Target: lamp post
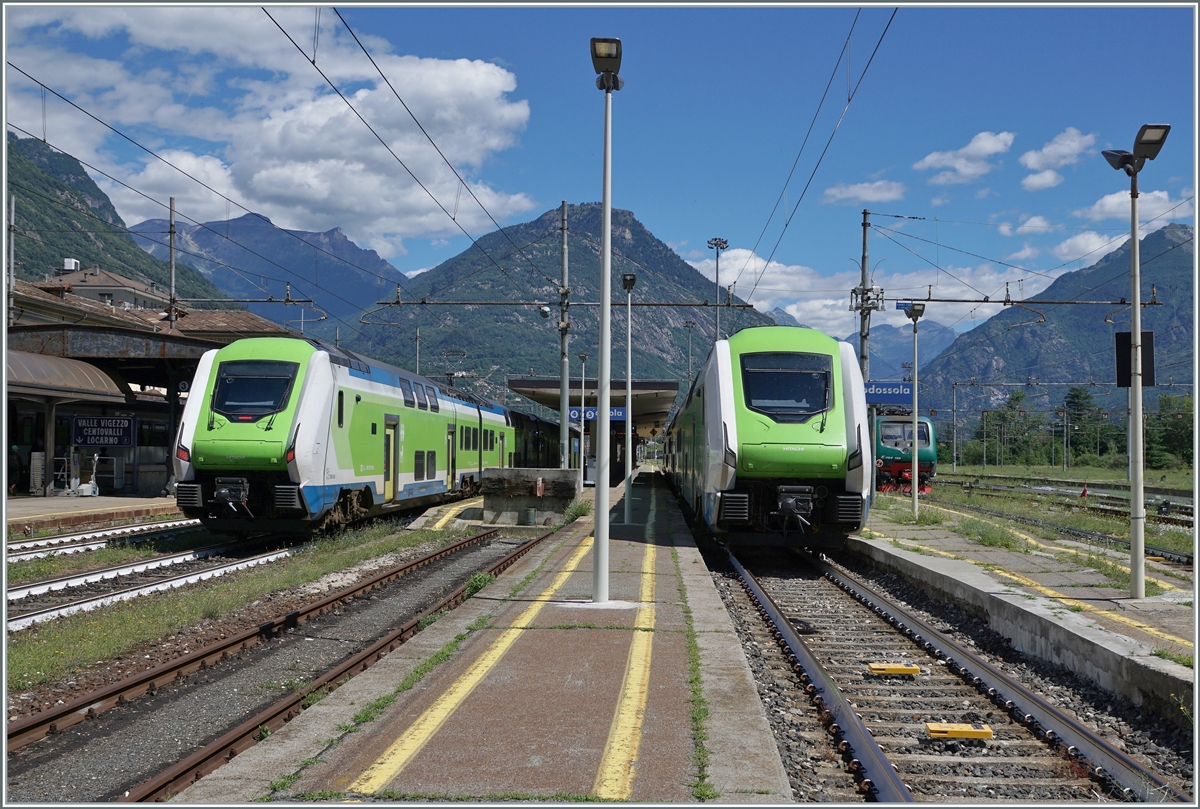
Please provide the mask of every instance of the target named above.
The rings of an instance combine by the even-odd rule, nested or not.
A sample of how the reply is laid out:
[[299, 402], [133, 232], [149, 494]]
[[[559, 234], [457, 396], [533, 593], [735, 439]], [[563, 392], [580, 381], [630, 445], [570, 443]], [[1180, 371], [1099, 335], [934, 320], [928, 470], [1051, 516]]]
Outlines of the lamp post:
[[912, 511], [914, 519], [918, 516], [918, 476], [919, 468], [918, 457], [919, 451], [918, 428], [918, 329], [917, 322], [924, 312], [925, 308], [925, 303], [907, 303], [897, 302], [897, 308], [905, 309], [905, 314], [913, 323], [913, 362], [912, 375], [913, 391], [911, 452], [912, 456]]
[[720, 299], [719, 266], [719, 258], [720, 252], [728, 247], [728, 241], [723, 238], [715, 237], [708, 240], [707, 244], [710, 249], [714, 249], [716, 257], [715, 280], [715, 320], [714, 343], [720, 339], [719, 332], [719, 313]]
[[600, 314], [600, 367], [598, 377], [598, 426], [593, 581], [593, 601], [600, 604], [608, 601], [609, 502], [610, 438], [611, 340], [610, 310], [611, 306], [611, 115], [613, 91], [620, 90], [624, 83], [618, 75], [622, 57], [621, 41], [614, 38], [591, 38], [590, 51], [594, 69], [597, 74], [596, 87], [605, 93], [605, 114], [604, 118]]
[[627, 526], [631, 521], [632, 449], [632, 414], [631, 381], [632, 367], [631, 363], [632, 351], [631, 328], [631, 302], [632, 290], [636, 283], [636, 273], [622, 273], [622, 286], [627, 294], [627, 353], [626, 376], [625, 417], [625, 471], [624, 494], [624, 522]]
[[579, 480], [579, 489], [581, 496], [584, 488], [586, 459], [585, 450], [585, 418], [586, 398], [585, 394], [586, 376], [586, 353], [578, 353], [581, 363], [580, 436], [580, 446], [579, 461], [580, 465]]
[[1132, 153], [1122, 150], [1106, 150], [1101, 153], [1114, 169], [1124, 171], [1130, 177], [1131, 219], [1131, 366], [1130, 397], [1131, 407], [1130, 430], [1131, 497], [1130, 510], [1131, 598], [1145, 598], [1144, 575], [1144, 540], [1145, 518], [1144, 487], [1144, 447], [1142, 429], [1142, 380], [1140, 268], [1137, 203], [1138, 193], [1137, 176], [1147, 160], [1154, 160], [1161, 149], [1170, 130], [1170, 124], [1146, 124], [1141, 127], [1137, 135]]
[[696, 325], [695, 321], [689, 320], [685, 320], [684, 325], [688, 332], [688, 366], [687, 381], [690, 385], [692, 369], [692, 332]]
[[563, 200], [561, 206], [561, 229], [562, 233], [561, 256], [560, 315], [558, 327], [560, 332], [560, 468], [565, 470], [570, 468], [569, 421], [569, 334], [570, 324], [568, 312], [569, 295], [568, 276], [568, 242], [567, 219], [567, 202]]

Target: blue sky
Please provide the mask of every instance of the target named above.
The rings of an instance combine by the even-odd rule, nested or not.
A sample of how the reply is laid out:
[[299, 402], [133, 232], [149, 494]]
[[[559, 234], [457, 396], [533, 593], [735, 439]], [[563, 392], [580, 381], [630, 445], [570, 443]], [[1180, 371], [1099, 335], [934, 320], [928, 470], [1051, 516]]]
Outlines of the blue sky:
[[[527, 221], [560, 204], [600, 201], [603, 109], [587, 49], [593, 35], [622, 38], [624, 89], [613, 96], [613, 200], [711, 279], [715, 265], [708, 238], [725, 237], [720, 279], [763, 309], [781, 306], [803, 322], [840, 337], [858, 330], [848, 291], [859, 283], [863, 208], [873, 211], [870, 256], [874, 279], [890, 298], [933, 290], [937, 298], [1003, 298], [1006, 281], [1015, 300], [1035, 294], [1063, 272], [1089, 265], [1129, 238], [1129, 180], [1103, 161], [1101, 149], [1129, 149], [1141, 123], [1172, 124], [1163, 153], [1140, 173], [1140, 219], [1146, 229], [1195, 220], [1196, 14], [1194, 6], [757, 7], [357, 7], [338, 10], [458, 174], [452, 173], [330, 7], [267, 7], [273, 20], [259, 7], [58, 6], [5, 4], [6, 122], [116, 176], [139, 194], [95, 174], [128, 224], [162, 216], [172, 195], [180, 218], [208, 222], [245, 213], [47, 92], [44, 110], [40, 82], [227, 196], [283, 227], [322, 231], [337, 227], [408, 274], [431, 268], [470, 246], [460, 228], [477, 237], [501, 225]], [[965, 331], [1000, 310], [996, 304], [932, 304], [926, 317]], [[390, 145], [394, 158], [325, 82], [320, 68]], [[874, 322], [903, 323], [891, 302]], [[458, 182], [459, 175], [488, 210], [484, 212]]]

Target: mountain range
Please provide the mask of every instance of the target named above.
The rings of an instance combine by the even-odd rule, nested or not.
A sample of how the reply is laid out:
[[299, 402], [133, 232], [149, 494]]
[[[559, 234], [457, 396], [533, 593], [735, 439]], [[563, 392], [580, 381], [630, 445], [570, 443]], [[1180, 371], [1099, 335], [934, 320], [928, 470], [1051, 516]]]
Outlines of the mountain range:
[[[498, 399], [504, 396], [505, 376], [557, 376], [559, 372], [559, 294], [562, 258], [561, 208], [553, 208], [534, 219], [481, 236], [466, 251], [421, 274], [408, 278], [372, 250], [357, 247], [338, 227], [322, 233], [280, 229], [258, 214], [198, 225], [177, 221], [176, 287], [180, 298], [229, 298], [267, 318], [401, 366], [416, 369], [429, 376], [454, 375], [467, 378], [457, 383]], [[1089, 385], [1098, 406], [1124, 408], [1125, 390], [1114, 388], [1114, 331], [1128, 331], [1128, 307], [1114, 303], [1129, 297], [1129, 244], [1084, 269], [1064, 274], [1034, 299], [1009, 308], [962, 335], [928, 317], [919, 323], [921, 408], [949, 411], [954, 382], [960, 411], [998, 406], [1016, 383], [1039, 382], [1041, 387], [1024, 388], [1036, 407], [1051, 408], [1061, 401], [1071, 383]], [[68, 257], [143, 281], [168, 282], [166, 219], [147, 220], [127, 229], [113, 206], [77, 160], [35, 140], [9, 135], [9, 191], [17, 196], [17, 276], [38, 281]], [[713, 285], [626, 210], [612, 210], [612, 377], [624, 379], [626, 298], [619, 279], [626, 272], [637, 276], [632, 293], [633, 308], [634, 377], [682, 380], [707, 357], [714, 334]], [[1192, 227], [1169, 225], [1146, 236], [1141, 247], [1143, 297], [1156, 303], [1144, 308], [1143, 329], [1155, 331], [1155, 361], [1158, 383], [1192, 382], [1194, 252]], [[590, 378], [598, 372], [601, 205], [587, 203], [567, 206], [567, 238], [571, 372], [579, 373], [578, 353], [584, 353]], [[901, 379], [912, 356], [912, 327], [875, 324], [871, 331], [871, 379]], [[798, 324], [785, 310], [721, 309], [721, 335], [746, 325]], [[1035, 304], [1039, 301], [1110, 301], [1111, 305]], [[1151, 403], [1159, 390], [1190, 393], [1190, 388], [1146, 388]], [[858, 346], [858, 332], [841, 339]]]

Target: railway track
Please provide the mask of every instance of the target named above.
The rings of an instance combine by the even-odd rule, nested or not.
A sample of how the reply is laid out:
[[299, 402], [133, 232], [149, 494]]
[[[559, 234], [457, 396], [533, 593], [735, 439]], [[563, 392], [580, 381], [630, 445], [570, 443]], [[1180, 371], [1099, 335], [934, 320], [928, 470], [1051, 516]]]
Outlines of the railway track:
[[[957, 481], [936, 479], [934, 483], [943, 486], [956, 486], [980, 496], [1009, 499], [1026, 498], [1039, 495], [1060, 498], [1063, 505], [1097, 515], [1129, 520], [1129, 498], [1093, 493], [1084, 501], [1079, 491], [1052, 487], [1036, 488], [975, 483], [971, 481]], [[1148, 522], [1187, 528], [1194, 527], [1193, 505], [1177, 500], [1163, 500], [1146, 502], [1145, 513]]]
[[[1026, 517], [995, 510], [976, 505], [957, 502], [941, 501], [932, 496], [929, 501], [932, 505], [939, 503], [956, 508], [1045, 528], [1089, 542], [1105, 544], [1129, 551], [1130, 541], [1104, 533], [1073, 528], [1049, 521]], [[1150, 557], [1157, 557], [1189, 567], [1193, 566], [1193, 554], [1159, 546], [1145, 545], [1145, 556]]]
[[86, 575], [66, 578], [78, 582], [72, 587], [51, 585], [63, 584], [64, 580], [32, 584], [35, 592], [27, 592], [18, 600], [9, 595], [6, 626], [8, 632], [20, 631], [38, 623], [102, 607], [164, 590], [176, 588], [288, 557], [294, 552], [290, 549], [281, 549], [243, 558], [225, 560], [217, 559], [215, 553], [199, 555], [192, 552], [177, 555], [172, 564], [159, 566], [141, 565], [123, 575], [97, 578]]
[[848, 774], [845, 793], [887, 802], [935, 800], [1074, 802], [1116, 799], [1191, 803], [1188, 796], [983, 659], [860, 582], [822, 561], [809, 568], [763, 555], [730, 560], [756, 603], [807, 701], [812, 703]]
[[[457, 605], [467, 596], [467, 582], [475, 571], [498, 573], [552, 534], [521, 542], [500, 538], [495, 528], [381, 572], [347, 588], [304, 604], [149, 670], [8, 725], [10, 796], [15, 782], [24, 790], [36, 782], [41, 790], [94, 790], [88, 793], [66, 792], [58, 800], [162, 800], [252, 745], [417, 633], [433, 615]], [[318, 667], [281, 701], [259, 694], [262, 682], [311, 664]], [[166, 733], [168, 749], [145, 753], [147, 735]], [[114, 706], [135, 702], [133, 710], [108, 713]], [[22, 751], [38, 740], [45, 740], [26, 757]], [[74, 780], [101, 782], [75, 787]], [[378, 634], [366, 635], [366, 626], [377, 627]]]
[[15, 540], [10, 540], [6, 546], [5, 558], [7, 563], [55, 555], [64, 555], [118, 545], [166, 540], [203, 530], [199, 520], [176, 520], [172, 521], [76, 533]]

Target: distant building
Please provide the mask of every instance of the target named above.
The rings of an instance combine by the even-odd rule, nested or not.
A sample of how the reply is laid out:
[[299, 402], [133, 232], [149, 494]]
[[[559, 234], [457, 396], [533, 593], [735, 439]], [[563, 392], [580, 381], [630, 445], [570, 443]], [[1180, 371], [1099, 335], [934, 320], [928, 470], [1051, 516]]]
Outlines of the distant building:
[[164, 311], [169, 303], [169, 290], [160, 289], [154, 281], [148, 284], [101, 269], [97, 265], [87, 269], [79, 269], [79, 261], [72, 259], [64, 259], [62, 268], [58, 269], [52, 283], [64, 286], [75, 295], [104, 303], [118, 309], [140, 309]]

